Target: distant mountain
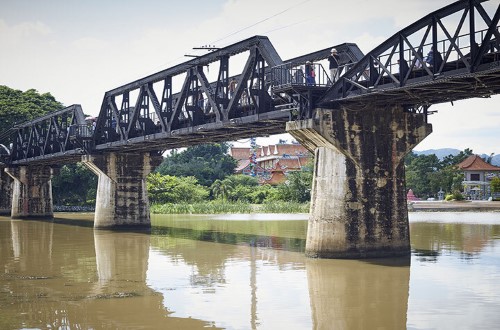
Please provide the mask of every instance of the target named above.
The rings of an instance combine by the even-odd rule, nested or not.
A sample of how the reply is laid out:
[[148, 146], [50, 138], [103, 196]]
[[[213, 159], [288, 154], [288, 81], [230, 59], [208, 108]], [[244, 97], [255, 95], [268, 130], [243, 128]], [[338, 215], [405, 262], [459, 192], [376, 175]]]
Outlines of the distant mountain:
[[[461, 150], [450, 148], [443, 148], [441, 149], [432, 149], [420, 151], [412, 151], [417, 155], [427, 155], [434, 154], [441, 160], [445, 157], [449, 155], [451, 155], [455, 156], [459, 154]], [[496, 166], [500, 166], [500, 155], [494, 155], [492, 158], [491, 164]], [[483, 154], [479, 155], [484, 159], [488, 159], [489, 155]]]
[[[500, 155], [494, 155], [492, 158], [491, 164], [496, 166], [500, 166]], [[487, 159], [489, 156], [490, 155], [483, 154], [481, 155], [480, 155], [483, 159]]]
[[450, 148], [444, 148], [440, 149], [432, 149], [421, 151], [412, 151], [417, 155], [429, 155], [434, 154], [441, 160], [445, 157], [450, 155], [455, 156], [459, 154], [461, 150]]

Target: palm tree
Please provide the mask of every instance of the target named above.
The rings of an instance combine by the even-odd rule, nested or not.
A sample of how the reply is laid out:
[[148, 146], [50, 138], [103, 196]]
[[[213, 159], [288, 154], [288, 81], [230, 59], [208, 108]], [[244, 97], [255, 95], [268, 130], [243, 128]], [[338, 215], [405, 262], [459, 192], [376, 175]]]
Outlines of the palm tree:
[[220, 198], [225, 201], [229, 198], [228, 197], [229, 193], [233, 190], [233, 183], [231, 180], [227, 179], [222, 180], [218, 179], [211, 185], [211, 190], [215, 198]]

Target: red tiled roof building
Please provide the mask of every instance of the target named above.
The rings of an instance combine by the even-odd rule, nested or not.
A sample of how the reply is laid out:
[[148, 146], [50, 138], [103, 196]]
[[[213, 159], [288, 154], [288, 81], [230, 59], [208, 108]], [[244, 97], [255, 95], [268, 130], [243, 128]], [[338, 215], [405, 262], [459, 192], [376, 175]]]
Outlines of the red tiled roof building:
[[312, 154], [300, 144], [295, 143], [291, 144], [278, 144], [258, 147], [256, 151], [256, 163], [253, 169], [250, 159], [253, 152], [252, 148], [231, 147], [230, 151], [230, 155], [234, 158], [238, 160], [238, 165], [235, 171], [238, 174], [242, 174], [249, 175], [254, 174], [259, 180], [260, 184], [278, 184], [286, 180], [286, 174], [290, 171], [297, 171], [302, 169], [308, 162], [312, 158]]
[[492, 165], [486, 162], [478, 155], [472, 155], [457, 165], [464, 173], [464, 179], [463, 183], [465, 196], [470, 199], [476, 200], [489, 198], [491, 196], [490, 183], [494, 177], [500, 177], [500, 167]]

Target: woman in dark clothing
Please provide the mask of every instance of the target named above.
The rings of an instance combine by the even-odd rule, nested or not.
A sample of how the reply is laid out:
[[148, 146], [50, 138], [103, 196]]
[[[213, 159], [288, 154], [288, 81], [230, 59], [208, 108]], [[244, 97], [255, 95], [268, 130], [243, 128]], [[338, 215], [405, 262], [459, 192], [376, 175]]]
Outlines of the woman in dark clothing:
[[315, 85], [315, 73], [313, 64], [309, 61], [307, 61], [305, 67], [306, 81], [306, 85], [311, 85], [309, 86]]
[[409, 67], [407, 62], [404, 58], [402, 61], [398, 60], [399, 66], [399, 70], [400, 76], [399, 80], [402, 81], [406, 76], [409, 70]]

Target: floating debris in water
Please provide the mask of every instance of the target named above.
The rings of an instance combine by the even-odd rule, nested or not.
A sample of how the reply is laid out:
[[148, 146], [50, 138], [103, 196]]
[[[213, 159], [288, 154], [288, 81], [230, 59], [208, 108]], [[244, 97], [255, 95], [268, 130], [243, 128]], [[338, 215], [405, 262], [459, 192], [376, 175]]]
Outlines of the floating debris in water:
[[114, 292], [116, 293], [104, 294], [100, 294], [93, 296], [87, 296], [88, 299], [104, 299], [119, 298], [124, 298], [141, 296], [137, 293], [133, 292]]

